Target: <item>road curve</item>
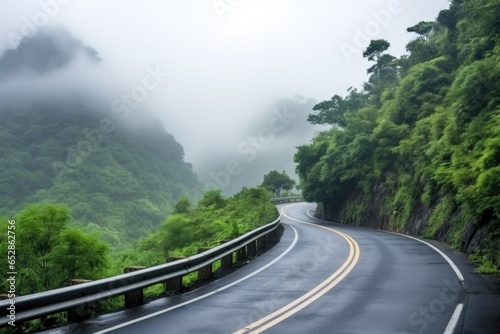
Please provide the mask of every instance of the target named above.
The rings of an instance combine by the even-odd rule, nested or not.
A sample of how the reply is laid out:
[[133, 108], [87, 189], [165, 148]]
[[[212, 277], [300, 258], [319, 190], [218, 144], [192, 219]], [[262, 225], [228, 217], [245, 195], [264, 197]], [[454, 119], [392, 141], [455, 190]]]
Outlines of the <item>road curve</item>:
[[[480, 333], [492, 326], [492, 321], [480, 324], [473, 319], [469, 322], [464, 314], [470, 298], [466, 292], [459, 268], [453, 268], [454, 262], [425, 243], [400, 235], [380, 231], [325, 223], [314, 219], [307, 214], [315, 205], [309, 204], [279, 205], [285, 230], [280, 243], [247, 265], [231, 274], [188, 293], [155, 301], [146, 305], [125, 311], [101, 316], [86, 322], [50, 331], [50, 333], [135, 333], [281, 333], [475, 333]], [[497, 295], [491, 300], [498, 302]], [[457, 254], [447, 254], [454, 258]]]

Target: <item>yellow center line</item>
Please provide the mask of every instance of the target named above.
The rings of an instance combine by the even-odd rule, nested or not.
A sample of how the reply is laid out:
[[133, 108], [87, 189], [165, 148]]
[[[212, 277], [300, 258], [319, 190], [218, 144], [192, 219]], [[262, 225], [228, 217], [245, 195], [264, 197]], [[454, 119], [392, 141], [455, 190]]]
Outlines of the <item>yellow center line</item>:
[[285, 214], [283, 207], [282, 214], [289, 219], [305, 224], [320, 228], [325, 229], [338, 235], [345, 239], [349, 246], [349, 253], [347, 258], [340, 268], [323, 282], [302, 296], [278, 310], [232, 334], [255, 333], [260, 333], [284, 320], [311, 304], [332, 289], [350, 273], [359, 260], [360, 252], [359, 246], [353, 238], [344, 233], [328, 227], [313, 224], [293, 218]]

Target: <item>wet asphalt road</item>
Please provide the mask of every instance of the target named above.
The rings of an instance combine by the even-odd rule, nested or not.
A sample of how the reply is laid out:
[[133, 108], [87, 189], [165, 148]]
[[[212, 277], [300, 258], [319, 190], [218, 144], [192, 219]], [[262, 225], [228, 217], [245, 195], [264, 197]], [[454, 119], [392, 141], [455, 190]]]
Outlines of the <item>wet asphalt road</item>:
[[[279, 206], [285, 230], [280, 242], [270, 250], [237, 271], [188, 293], [155, 301], [134, 309], [101, 316], [84, 323], [50, 331], [50, 333], [145, 333], [251, 333], [350, 333], [445, 333], [459, 304], [463, 306], [454, 331], [448, 333], [500, 333], [500, 296], [498, 281], [472, 274], [472, 266], [463, 255], [449, 250], [446, 245], [434, 242], [432, 244], [443, 251], [457, 266], [465, 281], [458, 280], [457, 273], [438, 252], [422, 242], [403, 236], [380, 231], [319, 222], [307, 215], [307, 211], [315, 207], [311, 204], [301, 203]], [[324, 225], [336, 231], [328, 230], [313, 225]]]

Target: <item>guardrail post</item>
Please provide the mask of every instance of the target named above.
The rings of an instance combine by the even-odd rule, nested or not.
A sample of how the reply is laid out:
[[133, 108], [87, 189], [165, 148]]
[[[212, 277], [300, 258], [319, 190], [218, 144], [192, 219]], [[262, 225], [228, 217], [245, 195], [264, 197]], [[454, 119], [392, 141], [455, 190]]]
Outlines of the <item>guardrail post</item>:
[[279, 237], [278, 228], [274, 229], [271, 233], [271, 240], [272, 244], [276, 244], [279, 240]]
[[271, 233], [267, 233], [264, 237], [265, 243], [265, 248], [266, 250], [271, 248], [272, 243], [272, 239], [271, 236], [272, 232], [269, 232]]
[[248, 258], [255, 258], [257, 254], [256, 241], [253, 241], [247, 245], [247, 254]]
[[[67, 311], [67, 316], [68, 322], [79, 322], [84, 321], [88, 319], [93, 315], [99, 313], [101, 308], [99, 302], [94, 302], [92, 303], [87, 303], [76, 307]], [[70, 286], [76, 285], [84, 283], [91, 282], [91, 280], [76, 279], [69, 280], [67, 285]]]
[[[136, 290], [125, 293], [125, 307], [133, 307], [138, 306], [143, 304], [144, 300], [144, 298], [143, 289], [140, 289]], [[128, 273], [137, 271], [147, 268], [144, 266], [131, 266], [123, 268], [123, 273]]]
[[257, 249], [260, 254], [266, 250], [265, 237], [266, 236], [263, 236], [257, 239]]
[[247, 259], [247, 254], [246, 247], [243, 247], [237, 251], [237, 261], [240, 262], [245, 262]]
[[[212, 277], [212, 264], [210, 264], [198, 270], [198, 280], [210, 280]], [[210, 249], [206, 248], [202, 248], [197, 250], [197, 254], [202, 253]]]
[[[165, 282], [165, 289], [167, 293], [177, 293], [181, 291], [182, 291], [182, 277], [177, 277], [169, 280]], [[184, 259], [184, 257], [171, 257], [167, 258], [166, 263], [168, 263]]]
[[221, 259], [221, 268], [224, 269], [231, 269], [233, 265], [233, 253], [227, 255]]

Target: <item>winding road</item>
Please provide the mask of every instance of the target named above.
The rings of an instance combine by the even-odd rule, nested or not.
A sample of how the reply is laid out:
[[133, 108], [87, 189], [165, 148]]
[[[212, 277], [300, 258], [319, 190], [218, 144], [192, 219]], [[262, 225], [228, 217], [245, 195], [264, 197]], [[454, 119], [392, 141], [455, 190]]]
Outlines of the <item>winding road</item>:
[[[94, 334], [115, 333], [145, 334], [186, 333], [323, 333], [494, 333], [500, 330], [499, 295], [497, 282], [487, 282], [472, 272], [472, 267], [463, 255], [452, 252], [440, 243], [429, 243], [406, 236], [382, 231], [333, 224], [320, 221], [311, 216], [315, 205], [304, 203], [277, 206], [281, 213], [284, 232], [280, 242], [271, 249], [237, 271], [188, 293], [158, 300], [133, 309], [106, 315], [81, 323], [50, 331], [50, 333]], [[483, 292], [478, 295], [471, 294], [472, 289]]]

